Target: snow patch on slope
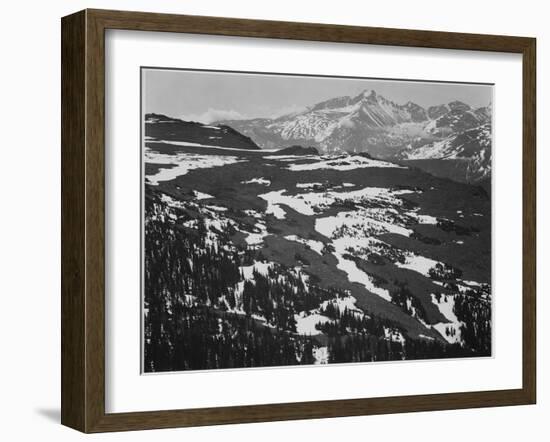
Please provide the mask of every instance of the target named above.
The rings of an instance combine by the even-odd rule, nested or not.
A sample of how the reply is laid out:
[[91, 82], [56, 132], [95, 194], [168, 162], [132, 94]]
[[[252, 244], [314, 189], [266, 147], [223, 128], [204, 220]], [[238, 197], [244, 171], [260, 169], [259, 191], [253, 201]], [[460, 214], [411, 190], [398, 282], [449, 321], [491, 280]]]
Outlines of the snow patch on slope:
[[407, 253], [404, 263], [398, 262], [394, 263], [397, 267], [406, 269], [414, 271], [423, 275], [424, 276], [429, 277], [429, 270], [435, 266], [439, 262], [425, 257], [412, 253]]
[[241, 181], [241, 184], [257, 184], [269, 186], [271, 185], [271, 181], [263, 178], [264, 177], [259, 177], [261, 178], [253, 178], [249, 180], [245, 181]]
[[145, 176], [151, 185], [157, 185], [162, 181], [169, 181], [186, 174], [191, 170], [218, 167], [241, 162], [246, 161], [233, 156], [203, 155], [199, 154], [181, 153], [173, 155], [167, 155], [145, 150], [145, 163], [172, 165], [170, 168], [161, 168], [154, 174]]
[[331, 319], [323, 315], [316, 313], [308, 314], [308, 312], [303, 312], [295, 315], [297, 333], [301, 335], [319, 335], [323, 333], [314, 327], [319, 323], [323, 324], [329, 322], [333, 322]]
[[433, 302], [438, 308], [441, 313], [449, 322], [441, 322], [433, 325], [432, 327], [438, 331], [449, 343], [462, 343], [460, 327], [461, 329], [462, 322], [459, 321], [454, 312], [454, 296], [450, 295], [442, 295], [439, 303], [436, 297], [433, 293], [431, 296]]
[[284, 238], [290, 241], [298, 242], [299, 243], [309, 246], [309, 247], [320, 255], [322, 255], [322, 251], [324, 247], [324, 244], [320, 241], [313, 240], [309, 240], [301, 238], [296, 235], [288, 235], [284, 237]]

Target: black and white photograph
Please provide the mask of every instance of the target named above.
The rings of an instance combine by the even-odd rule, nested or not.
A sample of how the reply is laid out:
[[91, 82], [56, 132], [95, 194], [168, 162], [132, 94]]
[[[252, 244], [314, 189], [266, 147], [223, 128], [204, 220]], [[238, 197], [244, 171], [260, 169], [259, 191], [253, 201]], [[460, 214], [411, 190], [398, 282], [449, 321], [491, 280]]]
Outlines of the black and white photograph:
[[457, 83], [422, 80], [340, 77], [142, 67], [141, 72], [142, 216], [141, 222], [142, 284], [142, 373], [308, 365], [492, 357], [491, 233], [492, 111], [494, 85], [483, 83]]

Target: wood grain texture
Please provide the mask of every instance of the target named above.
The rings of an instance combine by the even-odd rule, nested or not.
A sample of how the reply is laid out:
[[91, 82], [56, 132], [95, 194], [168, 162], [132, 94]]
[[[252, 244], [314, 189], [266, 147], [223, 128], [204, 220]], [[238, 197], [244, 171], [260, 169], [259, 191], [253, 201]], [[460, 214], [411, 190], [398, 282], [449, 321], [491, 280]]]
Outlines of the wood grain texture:
[[523, 50], [523, 388], [528, 396], [531, 404], [536, 402], [536, 39], [531, 39]]
[[402, 46], [485, 51], [514, 52], [521, 53], [530, 39], [524, 37], [415, 30], [323, 24], [213, 17], [102, 10], [87, 10], [92, 18], [101, 21], [106, 29], [121, 29], [166, 32], [179, 32], [203, 34], [314, 41]]
[[[62, 423], [84, 432], [115, 431], [345, 416], [528, 404], [536, 401], [536, 262], [535, 247], [536, 239], [535, 112], [536, 48], [534, 38], [517, 37], [298, 23], [114, 11], [86, 10], [64, 18], [62, 22], [62, 324]], [[508, 390], [294, 403], [112, 414], [105, 414], [105, 117], [105, 62], [104, 37], [106, 29], [118, 29], [335, 42], [519, 53], [523, 56], [523, 387], [518, 389]]]
[[63, 424], [79, 429], [85, 428], [85, 408], [86, 404], [84, 375], [86, 370], [85, 323], [85, 248], [84, 244], [85, 232], [84, 220], [85, 214], [84, 182], [85, 166], [84, 154], [85, 150], [85, 55], [82, 49], [85, 41], [85, 12], [80, 12], [63, 19], [62, 34], [62, 119], [61, 135], [62, 143], [61, 170], [61, 189], [62, 193], [61, 208], [62, 257], [61, 270], [62, 285], [61, 312], [62, 325], [61, 334], [61, 369], [62, 381], [61, 420]]
[[105, 414], [105, 208], [105, 86], [104, 82], [105, 72], [104, 28], [100, 20], [92, 19], [90, 12], [86, 11], [87, 16], [86, 27], [86, 51], [87, 67], [86, 76], [86, 102], [87, 106], [86, 121], [86, 236], [86, 324], [87, 364], [86, 379], [87, 396], [86, 417], [86, 432], [95, 427]]

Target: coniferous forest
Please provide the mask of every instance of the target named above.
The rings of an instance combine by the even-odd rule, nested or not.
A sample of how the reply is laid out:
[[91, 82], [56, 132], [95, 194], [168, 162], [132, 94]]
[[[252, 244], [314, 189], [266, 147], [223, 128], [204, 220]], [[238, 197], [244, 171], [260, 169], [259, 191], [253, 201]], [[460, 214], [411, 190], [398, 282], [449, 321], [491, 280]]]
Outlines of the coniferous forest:
[[[144, 371], [151, 372], [293, 365], [320, 363], [360, 362], [472, 356], [490, 354], [490, 311], [482, 302], [468, 302], [479, 297], [474, 290], [455, 297], [455, 313], [464, 325], [461, 331], [465, 345], [443, 343], [434, 339], [403, 339], [404, 331], [399, 324], [372, 314], [364, 314], [333, 301], [344, 300], [350, 295], [336, 288], [326, 289], [318, 286], [294, 268], [281, 266], [269, 267], [266, 273], [258, 271], [253, 264], [267, 261], [260, 249], [248, 247], [236, 248], [231, 239], [235, 229], [218, 230], [200, 220], [191, 227], [187, 227], [194, 204], [173, 206], [163, 202], [158, 193], [152, 191], [145, 200], [145, 262], [144, 311], [145, 319], [144, 352]], [[315, 309], [325, 320], [313, 325], [318, 334], [302, 335], [298, 333], [296, 316]], [[392, 293], [394, 303], [405, 308], [411, 295], [404, 286]], [[213, 234], [217, 242], [210, 241]], [[422, 309], [417, 300], [414, 305]]]

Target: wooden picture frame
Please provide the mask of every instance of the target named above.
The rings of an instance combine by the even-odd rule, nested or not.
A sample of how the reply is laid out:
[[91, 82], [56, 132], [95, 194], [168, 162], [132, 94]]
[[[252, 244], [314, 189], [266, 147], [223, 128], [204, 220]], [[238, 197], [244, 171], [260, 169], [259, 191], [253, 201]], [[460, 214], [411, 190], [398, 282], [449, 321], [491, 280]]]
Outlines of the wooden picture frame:
[[[531, 404], [536, 401], [536, 308], [535, 304], [536, 278], [536, 69], [536, 41], [532, 38], [302, 23], [99, 10], [86, 10], [62, 18], [62, 341], [62, 424], [84, 432], [98, 432], [301, 419]], [[521, 54], [523, 59], [523, 384], [519, 389], [292, 403], [108, 414], [105, 409], [105, 150], [105, 34], [106, 29], [151, 31], [281, 39], [500, 52]]]

